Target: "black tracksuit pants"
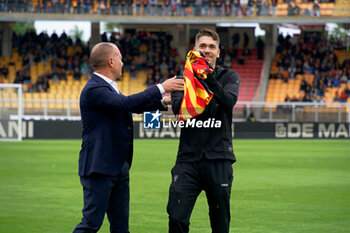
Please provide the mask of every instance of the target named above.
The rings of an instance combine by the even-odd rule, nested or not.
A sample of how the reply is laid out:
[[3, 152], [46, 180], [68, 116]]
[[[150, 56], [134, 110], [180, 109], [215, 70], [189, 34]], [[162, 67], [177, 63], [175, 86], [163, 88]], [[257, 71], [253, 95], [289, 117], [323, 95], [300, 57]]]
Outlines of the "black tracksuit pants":
[[199, 194], [200, 194], [203, 189], [206, 193], [209, 209], [209, 215], [212, 229], [212, 233], [229, 233], [230, 213], [230, 201], [231, 185], [233, 180], [232, 165], [231, 161], [227, 160], [210, 160], [203, 157], [200, 161], [187, 163], [176, 163], [171, 172], [172, 174], [172, 182], [170, 186], [168, 203], [167, 207], [167, 211], [169, 215], [169, 233], [185, 233], [189, 232], [190, 218], [194, 205]]

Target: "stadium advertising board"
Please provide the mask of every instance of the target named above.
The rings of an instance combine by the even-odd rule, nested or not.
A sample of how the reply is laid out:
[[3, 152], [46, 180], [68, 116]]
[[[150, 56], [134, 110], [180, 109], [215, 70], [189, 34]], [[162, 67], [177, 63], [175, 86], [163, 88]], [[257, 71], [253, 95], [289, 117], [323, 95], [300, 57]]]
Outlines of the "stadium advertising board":
[[[350, 138], [350, 123], [298, 123], [294, 122], [288, 123], [265, 123], [257, 122], [253, 123], [249, 122], [238, 122], [232, 124], [232, 137], [237, 138], [314, 138], [333, 139]], [[81, 121], [55, 120], [27, 120], [22, 122], [22, 135], [24, 139], [64, 139], [81, 138]], [[167, 122], [161, 122], [160, 128], [148, 129], [144, 127], [144, 122], [134, 122], [134, 137], [146, 139], [149, 138], [163, 138], [167, 139], [172, 138], [179, 138], [181, 129], [181, 125], [170, 124]], [[0, 121], [0, 139], [16, 136], [19, 132], [18, 121]], [[211, 120], [209, 123], [214, 125]], [[204, 121], [203, 126], [207, 123]]]
[[[232, 124], [232, 137], [235, 138], [307, 138], [320, 138], [329, 139], [350, 138], [350, 124], [340, 123], [260, 123], [241, 122]], [[179, 138], [181, 129], [179, 126], [175, 127], [172, 125], [167, 125], [158, 129], [144, 129], [142, 122], [135, 122], [134, 127], [134, 134], [135, 138]]]

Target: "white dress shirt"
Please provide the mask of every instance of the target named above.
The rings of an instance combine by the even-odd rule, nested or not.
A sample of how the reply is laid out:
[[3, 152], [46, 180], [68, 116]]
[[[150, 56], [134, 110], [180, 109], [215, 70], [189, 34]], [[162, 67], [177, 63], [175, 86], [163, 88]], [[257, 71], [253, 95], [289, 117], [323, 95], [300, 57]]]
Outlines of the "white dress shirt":
[[101, 74], [95, 72], [93, 73], [101, 78], [109, 84], [115, 89], [118, 94], [120, 94], [119, 90], [118, 89], [117, 83], [114, 81]]

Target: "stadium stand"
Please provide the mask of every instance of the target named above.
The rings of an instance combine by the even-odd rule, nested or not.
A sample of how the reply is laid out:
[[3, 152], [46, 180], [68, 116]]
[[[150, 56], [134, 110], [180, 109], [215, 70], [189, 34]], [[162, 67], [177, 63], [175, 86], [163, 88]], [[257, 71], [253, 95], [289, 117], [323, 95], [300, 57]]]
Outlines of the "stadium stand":
[[333, 10], [336, 9], [337, 15], [342, 16], [349, 15], [349, 8], [341, 8], [345, 6], [338, 1], [335, 9], [334, 0], [313, 1], [297, 0], [293, 1], [279, 0], [251, 0], [247, 1], [233, 0], [138, 0], [127, 0], [123, 1], [119, 0], [61, 0], [57, 1], [49, 0], [22, 0], [8, 1], [2, 0], [0, 3], [0, 11], [15, 12], [54, 13], [89, 14], [139, 15], [142, 16], [146, 15], [167, 16], [263, 16], [296, 16], [300, 15], [309, 16], [326, 16], [333, 15]]
[[[2, 83], [19, 83], [23, 84], [24, 93], [24, 100], [30, 100], [39, 101], [33, 103], [29, 101], [25, 103], [25, 109], [37, 109], [42, 108], [43, 103], [39, 103], [40, 100], [49, 100], [48, 109], [63, 109], [67, 108], [67, 104], [59, 101], [64, 100], [78, 100], [81, 90], [84, 86], [88, 78], [91, 70], [88, 64], [89, 49], [79, 40], [74, 41], [63, 33], [59, 38], [55, 33], [50, 37], [43, 33], [36, 35], [35, 32], [29, 32], [22, 36], [13, 35], [13, 43], [12, 56], [9, 58], [0, 57], [0, 63], [1, 71], [0, 75]], [[158, 72], [162, 73], [161, 79], [153, 79], [149, 85], [153, 85], [165, 79], [170, 75], [179, 74], [182, 72], [179, 65], [173, 59], [169, 59], [169, 64], [165, 64], [166, 70], [160, 70], [160, 59], [165, 51], [171, 50], [167, 35], [156, 36], [149, 33], [147, 34], [141, 33], [133, 37], [129, 34], [117, 41], [113, 35], [108, 39], [117, 43], [124, 48], [123, 52], [125, 59], [124, 79], [118, 82], [119, 87], [122, 92], [127, 95], [140, 91], [146, 88], [146, 70], [153, 75]], [[78, 111], [78, 103], [72, 103], [71, 108]], [[137, 64], [130, 63], [133, 58], [137, 61]], [[108, 41], [103, 33], [102, 40]], [[163, 59], [163, 63], [167, 63], [167, 59]], [[5, 94], [4, 98], [9, 96]], [[154, 60], [153, 64], [150, 60]]]
[[313, 102], [317, 103], [350, 102], [350, 52], [345, 50], [345, 45], [343, 45], [341, 40], [329, 39], [320, 40], [315, 34], [305, 35], [304, 40], [289, 37], [283, 38], [283, 36], [279, 36], [279, 44], [277, 48], [277, 52], [271, 67], [269, 83], [266, 98], [266, 102]]
[[[89, 49], [79, 39], [75, 41], [64, 33], [59, 37], [54, 33], [50, 38], [45, 32], [38, 35], [31, 31], [22, 36], [12, 35], [13, 43], [12, 56], [8, 58], [0, 57], [1, 76], [2, 83], [19, 83], [23, 84], [25, 108], [33, 110], [45, 107], [44, 101], [48, 101], [47, 107], [52, 110], [57, 109], [67, 109], [67, 102], [63, 103], [62, 100], [78, 100], [81, 91], [89, 77], [91, 70], [88, 64]], [[116, 43], [122, 50], [124, 61], [124, 71], [123, 79], [117, 82], [121, 92], [127, 95], [144, 90], [147, 86], [154, 85], [169, 77], [176, 75], [182, 75], [184, 59], [180, 58], [175, 48], [170, 47], [171, 36], [162, 32], [139, 32], [137, 33], [126, 33], [121, 37], [113, 32], [108, 38], [106, 33], [101, 35], [102, 41], [108, 41]], [[241, 78], [241, 93], [240, 100], [251, 101], [259, 84], [263, 60], [258, 60], [258, 53], [257, 49], [246, 51], [242, 49], [236, 49], [233, 53], [222, 49], [222, 55], [218, 62], [218, 64], [237, 70]], [[78, 112], [78, 102], [70, 102], [70, 109]], [[164, 54], [171, 54], [166, 58]]]
[[[264, 61], [257, 58], [257, 49], [252, 49], [250, 54], [245, 56], [243, 50], [238, 50], [238, 55], [239, 59], [232, 61], [232, 69], [237, 71], [240, 77], [240, 94], [238, 100], [241, 101], [252, 101], [256, 91], [260, 83], [261, 74], [263, 62]], [[244, 64], [241, 63], [244, 62]]]
[[334, 6], [334, 11], [333, 16], [350, 16], [350, 1], [343, 1], [340, 0], [336, 1], [336, 2]]
[[334, 2], [329, 1], [329, 2], [324, 1], [320, 2], [316, 1], [318, 0], [312, 1], [305, 1], [301, 0], [291, 1], [285, 2], [281, 0], [279, 0], [277, 7], [277, 16], [285, 16], [283, 15], [296, 16], [300, 15], [307, 16], [332, 16], [333, 14], [334, 6]]
[[[58, 36], [54, 34], [50, 37], [43, 33], [38, 35], [33, 32], [29, 32], [22, 36], [12, 35], [12, 57], [0, 57], [0, 83], [23, 83], [25, 114], [33, 114], [45, 111], [69, 115], [68, 112], [76, 112], [79, 116], [79, 94], [87, 81], [91, 70], [88, 63], [89, 51], [87, 45], [64, 34]], [[276, 55], [271, 66], [266, 97], [266, 102], [289, 102], [293, 101], [315, 103], [337, 103], [350, 102], [349, 96], [350, 92], [350, 53], [345, 49], [347, 45], [344, 41], [332, 39], [324, 40], [315, 40], [315, 35], [306, 32], [299, 37], [279, 37]], [[182, 74], [184, 60], [178, 54], [176, 49], [170, 46], [171, 42], [171, 36], [163, 32], [132, 31], [128, 30], [122, 35], [115, 33], [101, 35], [101, 40], [116, 43], [122, 50], [124, 61], [123, 79], [117, 82], [121, 92], [126, 95], [138, 92], [169, 77]], [[262, 72], [264, 61], [257, 48], [251, 49], [238, 48], [228, 49], [221, 48], [221, 56], [217, 63], [235, 70], [239, 73], [241, 82], [239, 101], [252, 101], [264, 76]], [[319, 111], [337, 111], [337, 105], [324, 108], [320, 106]], [[0, 97], [4, 99], [11, 98], [15, 93], [1, 92]], [[271, 111], [271, 105], [265, 105], [265, 112]], [[277, 112], [281, 110], [275, 104], [272, 111]], [[8, 106], [17, 103], [9, 102], [4, 103]], [[306, 111], [312, 111], [311, 107], [304, 107]], [[326, 70], [316, 72], [316, 67]], [[244, 111], [244, 107], [237, 109]], [[319, 61], [314, 58], [319, 56]], [[305, 36], [309, 37], [305, 41]], [[326, 68], [322, 66], [326, 63]]]

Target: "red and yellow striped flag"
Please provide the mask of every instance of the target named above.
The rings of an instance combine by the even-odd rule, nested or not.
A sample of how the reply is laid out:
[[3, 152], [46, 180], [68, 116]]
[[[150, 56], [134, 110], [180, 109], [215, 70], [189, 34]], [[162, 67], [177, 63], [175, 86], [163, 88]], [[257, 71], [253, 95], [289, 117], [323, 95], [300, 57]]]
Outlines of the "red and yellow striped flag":
[[179, 120], [181, 121], [189, 119], [194, 117], [202, 113], [214, 95], [209, 89], [204, 80], [208, 77], [206, 76], [214, 71], [210, 64], [206, 61], [204, 57], [201, 53], [196, 51], [190, 50], [187, 55], [187, 57], [184, 72], [184, 95], [181, 106]]

